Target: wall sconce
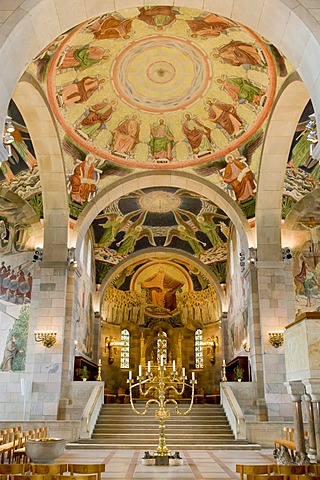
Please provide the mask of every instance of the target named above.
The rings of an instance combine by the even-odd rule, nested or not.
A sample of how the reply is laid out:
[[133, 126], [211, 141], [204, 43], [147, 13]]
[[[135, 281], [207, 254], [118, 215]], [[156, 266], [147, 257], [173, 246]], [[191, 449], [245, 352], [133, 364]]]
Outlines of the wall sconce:
[[250, 345], [249, 347], [247, 339], [244, 339], [242, 342], [242, 347], [244, 351], [249, 352], [250, 352]]
[[12, 121], [12, 117], [6, 116], [5, 124], [5, 128], [3, 136], [3, 143], [7, 151], [8, 158], [12, 156], [12, 152], [11, 145], [15, 140], [15, 139], [12, 134], [15, 130], [15, 128]]
[[239, 255], [240, 265], [241, 269], [241, 273], [243, 273], [245, 269], [246, 265], [245, 254], [244, 252], [240, 252]]
[[282, 247], [282, 255], [283, 261], [289, 260], [292, 259], [292, 254], [289, 248], [288, 247], [284, 247], [283, 249]]
[[34, 252], [33, 258], [32, 260], [34, 263], [40, 261], [42, 261], [43, 250], [40, 248], [36, 248]]
[[50, 348], [56, 343], [56, 340], [57, 332], [53, 331], [35, 331], [34, 334], [36, 343], [37, 342], [42, 342], [42, 343], [45, 347]]
[[108, 362], [110, 365], [113, 364], [114, 360], [114, 356], [117, 355], [117, 347], [120, 347], [124, 344], [120, 341], [117, 341], [114, 337], [110, 336], [109, 338], [108, 335], [105, 339], [105, 352], [108, 353]]
[[257, 260], [257, 250], [255, 248], [251, 247], [250, 246], [248, 253], [248, 263], [255, 264]]
[[269, 342], [274, 348], [278, 348], [283, 345], [284, 341], [284, 335], [283, 331], [270, 331], [268, 332], [269, 338]]
[[76, 267], [77, 265], [75, 254], [76, 253], [76, 249], [73, 247], [72, 247], [68, 249], [68, 256], [67, 261], [69, 266], [73, 266]]
[[216, 361], [215, 355], [216, 349], [219, 345], [219, 340], [217, 336], [211, 336], [211, 337], [206, 340], [208, 341], [202, 342], [201, 341], [201, 345], [204, 347], [208, 347], [210, 349], [208, 353], [211, 355], [210, 362], [213, 366], [215, 363], [215, 359]]

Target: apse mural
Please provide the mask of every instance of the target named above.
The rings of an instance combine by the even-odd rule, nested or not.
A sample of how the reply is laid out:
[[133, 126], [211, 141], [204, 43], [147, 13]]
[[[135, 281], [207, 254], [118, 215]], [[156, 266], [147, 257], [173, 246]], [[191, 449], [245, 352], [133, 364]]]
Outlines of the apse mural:
[[124, 320], [129, 321], [144, 327], [150, 327], [156, 320], [168, 321], [172, 326], [177, 327], [185, 325], [205, 325], [216, 321], [219, 317], [219, 308], [215, 289], [209, 282], [208, 274], [191, 265], [187, 259], [173, 259], [171, 255], [162, 254], [158, 260], [149, 259], [141, 260], [135, 260], [115, 277], [105, 293], [102, 316], [110, 323], [119, 324]]
[[151, 247], [166, 247], [175, 248], [189, 252], [206, 264], [226, 261], [226, 244], [229, 228], [229, 219], [218, 207], [206, 199], [188, 191], [169, 187], [158, 187], [136, 191], [121, 198], [104, 209], [97, 217], [93, 224], [95, 236], [95, 250], [96, 260], [112, 265], [116, 264], [133, 252]]

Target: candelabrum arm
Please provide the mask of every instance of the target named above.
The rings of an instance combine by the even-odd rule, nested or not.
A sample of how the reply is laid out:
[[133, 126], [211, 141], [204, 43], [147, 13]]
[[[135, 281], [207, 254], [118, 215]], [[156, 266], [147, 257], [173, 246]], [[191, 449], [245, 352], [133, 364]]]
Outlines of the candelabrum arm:
[[[146, 415], [147, 412], [150, 404], [153, 403], [160, 404], [158, 400], [156, 399], [149, 399], [146, 403], [145, 408], [142, 412], [136, 409], [133, 403], [132, 389], [138, 386], [141, 387], [141, 385], [140, 382], [135, 384], [132, 384], [132, 382], [130, 382], [129, 391], [130, 397], [130, 401], [131, 407], [134, 412], [139, 415]], [[141, 382], [141, 383], [145, 383], [148, 381], [147, 380], [143, 382]], [[146, 391], [151, 390], [153, 390], [150, 388]], [[146, 392], [145, 395], [147, 394]]]
[[191, 410], [193, 405], [194, 399], [194, 388], [195, 382], [190, 385], [189, 384], [185, 384], [185, 385], [190, 386], [192, 390], [191, 395], [191, 401], [189, 407], [186, 411], [182, 412], [179, 408], [179, 405], [175, 399], [168, 399], [165, 401], [165, 405], [168, 403], [173, 403], [175, 406], [175, 410], [178, 415], [181, 416], [187, 415]]

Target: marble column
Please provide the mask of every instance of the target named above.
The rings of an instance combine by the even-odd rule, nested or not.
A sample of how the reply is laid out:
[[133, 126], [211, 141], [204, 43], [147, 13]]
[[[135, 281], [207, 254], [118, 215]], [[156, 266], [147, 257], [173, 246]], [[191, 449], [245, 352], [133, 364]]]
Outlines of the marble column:
[[317, 462], [320, 462], [320, 379], [314, 380], [305, 380], [304, 382], [306, 389], [307, 394], [311, 397], [313, 410], [315, 435], [316, 449]]
[[286, 382], [285, 384], [288, 392], [293, 402], [294, 432], [294, 439], [296, 446], [296, 451], [306, 453], [306, 449], [304, 435], [304, 430], [302, 412], [302, 397], [305, 393], [305, 387], [301, 381], [296, 381], [292, 382]]
[[316, 444], [315, 427], [314, 416], [312, 400], [310, 395], [306, 394], [305, 396], [306, 408], [307, 419], [308, 423], [309, 443], [309, 449], [308, 453], [310, 457], [311, 458], [315, 458], [316, 454]]

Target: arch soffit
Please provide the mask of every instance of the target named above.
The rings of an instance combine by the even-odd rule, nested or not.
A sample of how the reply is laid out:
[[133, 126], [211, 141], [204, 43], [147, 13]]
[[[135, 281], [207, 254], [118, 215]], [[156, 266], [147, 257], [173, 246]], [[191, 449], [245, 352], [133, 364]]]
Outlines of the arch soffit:
[[[193, 266], [199, 269], [210, 281], [214, 286], [217, 294], [218, 304], [220, 313], [228, 308], [227, 307], [224, 293], [216, 276], [210, 269], [199, 260], [192, 255], [186, 252], [182, 252], [178, 250], [160, 247], [152, 249], [152, 259], [156, 260], [166, 258], [170, 255], [175, 259], [185, 262], [186, 260]], [[139, 261], [139, 260], [150, 259], [150, 250], [143, 250], [145, 251], [135, 252], [121, 262], [111, 271], [107, 274], [97, 293], [99, 299], [95, 303], [100, 305], [100, 312], [105, 292], [110, 285], [113, 279], [123, 270], [128, 266]]]
[[25, 121], [32, 139], [38, 164], [42, 193], [45, 223], [46, 227], [44, 231], [44, 258], [48, 261], [60, 260], [62, 253], [66, 259], [68, 235], [69, 208], [67, 195], [65, 167], [55, 124], [45, 97], [28, 74], [25, 74], [22, 79], [17, 85], [13, 95], [13, 99], [17, 105]]
[[256, 206], [257, 244], [259, 249], [258, 254], [259, 260], [267, 260], [271, 258], [281, 260], [281, 233], [280, 228], [281, 222], [282, 200], [285, 171], [293, 135], [301, 115], [310, 97], [303, 83], [295, 72], [288, 80], [279, 95], [271, 115], [267, 129], [263, 149], [259, 173], [259, 182], [257, 191]]
[[144, 172], [128, 176], [125, 180], [121, 179], [106, 187], [97, 194], [85, 208], [79, 217], [74, 228], [74, 233], [77, 239], [77, 251], [79, 249], [87, 231], [93, 221], [103, 208], [119, 198], [132, 192], [141, 189], [159, 186], [167, 186], [185, 189], [198, 194], [214, 203], [226, 213], [229, 217], [238, 231], [243, 247], [253, 244], [252, 233], [249, 224], [240, 207], [224, 192], [217, 186], [212, 184], [205, 180], [201, 179], [201, 181], [196, 177], [188, 173], [168, 170], [164, 172], [155, 172], [151, 176], [149, 172]]

